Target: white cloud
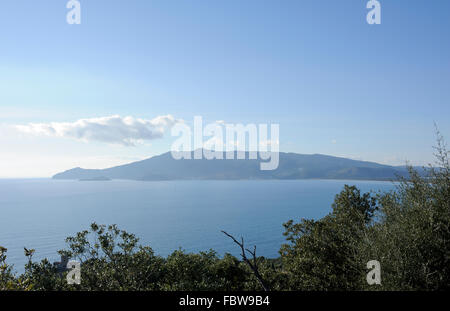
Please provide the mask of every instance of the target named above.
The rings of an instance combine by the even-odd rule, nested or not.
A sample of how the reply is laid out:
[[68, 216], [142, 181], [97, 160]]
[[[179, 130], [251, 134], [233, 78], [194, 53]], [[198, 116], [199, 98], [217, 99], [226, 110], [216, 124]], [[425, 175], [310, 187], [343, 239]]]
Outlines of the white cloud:
[[150, 120], [129, 117], [122, 117], [118, 115], [87, 119], [83, 119], [73, 122], [32, 123], [25, 125], [17, 125], [15, 128], [22, 132], [35, 135], [40, 135], [72, 138], [88, 142], [95, 141], [128, 146], [132, 146], [145, 141], [162, 138], [166, 132], [176, 124], [184, 122], [170, 115], [160, 116]]

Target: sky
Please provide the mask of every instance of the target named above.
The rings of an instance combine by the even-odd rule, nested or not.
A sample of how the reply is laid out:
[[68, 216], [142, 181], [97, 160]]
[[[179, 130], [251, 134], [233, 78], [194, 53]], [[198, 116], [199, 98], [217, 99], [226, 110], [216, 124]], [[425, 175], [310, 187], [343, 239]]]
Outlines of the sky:
[[450, 138], [450, 0], [381, 0], [381, 25], [370, 25], [366, 22], [367, 0], [244, 0], [81, 0], [81, 25], [68, 25], [66, 0], [2, 0], [0, 4], [0, 178], [48, 177], [73, 167], [104, 168], [143, 159], [169, 151], [175, 138], [170, 135], [170, 128], [178, 122], [192, 124], [195, 116], [201, 116], [206, 124], [220, 120], [234, 124], [280, 124], [280, 151], [308, 154], [318, 153], [395, 165], [405, 164], [424, 165], [432, 162], [436, 123], [443, 135]]

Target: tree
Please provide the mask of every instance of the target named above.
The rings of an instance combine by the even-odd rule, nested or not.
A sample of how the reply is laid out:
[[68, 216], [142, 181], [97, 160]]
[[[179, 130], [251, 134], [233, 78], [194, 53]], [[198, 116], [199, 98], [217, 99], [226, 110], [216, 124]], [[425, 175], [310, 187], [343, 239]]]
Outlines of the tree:
[[424, 168], [425, 174], [420, 174], [413, 168], [409, 166], [409, 178], [402, 178], [396, 191], [380, 195], [380, 221], [373, 230], [370, 250], [371, 256], [379, 258], [383, 269], [384, 289], [405, 290], [448, 290], [450, 285], [450, 169], [448, 157], [449, 153], [442, 135], [437, 131], [436, 161], [435, 165]]
[[356, 187], [346, 185], [341, 193], [336, 196], [331, 213], [318, 221], [302, 219], [300, 223], [295, 223], [291, 220], [284, 225], [288, 244], [284, 244], [280, 251], [285, 269], [289, 274], [291, 282], [290, 289], [299, 290], [353, 290], [361, 288], [365, 275], [360, 250], [367, 236], [368, 228], [371, 222], [376, 208], [375, 201], [368, 193], [362, 195]]

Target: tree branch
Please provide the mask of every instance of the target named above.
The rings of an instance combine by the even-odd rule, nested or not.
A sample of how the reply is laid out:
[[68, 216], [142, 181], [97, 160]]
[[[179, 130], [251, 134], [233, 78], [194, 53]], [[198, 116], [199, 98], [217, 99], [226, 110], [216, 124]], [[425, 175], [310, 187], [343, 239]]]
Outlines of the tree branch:
[[[242, 259], [250, 268], [262, 287], [263, 287], [264, 291], [270, 291], [270, 288], [264, 280], [259, 271], [258, 264], [258, 260], [256, 254], [256, 247], [255, 245], [253, 251], [246, 249], [244, 244], [244, 240], [242, 237], [240, 242], [234, 237], [228, 233], [224, 231], [220, 231], [223, 233], [227, 236], [233, 240], [233, 242], [239, 246], [241, 250], [241, 255]], [[252, 254], [252, 261], [248, 259], [246, 255], [246, 250], [251, 256]]]

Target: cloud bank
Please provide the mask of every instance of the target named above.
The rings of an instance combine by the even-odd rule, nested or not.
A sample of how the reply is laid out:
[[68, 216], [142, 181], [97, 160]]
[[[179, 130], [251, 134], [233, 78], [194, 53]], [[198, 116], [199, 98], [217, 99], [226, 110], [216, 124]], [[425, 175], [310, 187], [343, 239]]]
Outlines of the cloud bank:
[[17, 125], [16, 128], [21, 132], [35, 135], [39, 135], [71, 138], [89, 142], [95, 141], [126, 146], [134, 146], [138, 143], [151, 140], [162, 138], [166, 132], [172, 128], [176, 123], [183, 123], [183, 121], [176, 119], [171, 115], [159, 116], [153, 119], [149, 120], [130, 117], [122, 117], [118, 115], [86, 119], [81, 119], [75, 122], [31, 123], [27, 125]]

